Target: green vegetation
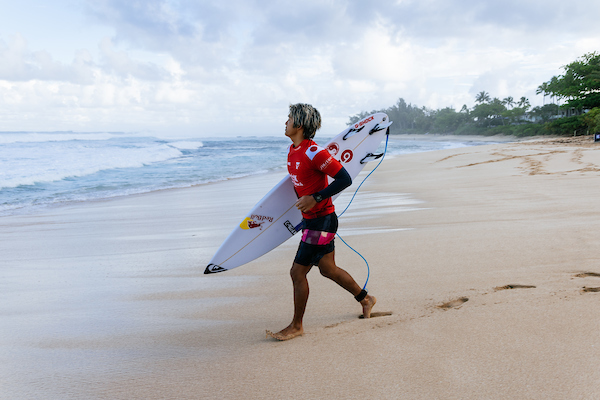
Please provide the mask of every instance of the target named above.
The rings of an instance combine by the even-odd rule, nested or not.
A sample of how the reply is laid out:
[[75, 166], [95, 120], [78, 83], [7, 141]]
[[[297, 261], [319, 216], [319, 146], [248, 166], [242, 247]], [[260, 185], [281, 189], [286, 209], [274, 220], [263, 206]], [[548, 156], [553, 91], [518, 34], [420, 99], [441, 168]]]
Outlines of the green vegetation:
[[[465, 105], [458, 111], [451, 107], [435, 110], [408, 104], [401, 98], [392, 106], [386, 109], [360, 113], [350, 118], [349, 125], [357, 122], [373, 112], [386, 112], [394, 123], [390, 128], [390, 134], [422, 134], [426, 133], [494, 135], [499, 134], [519, 136], [548, 135], [568, 135], [600, 132], [600, 54], [595, 52], [586, 54], [576, 61], [564, 67], [565, 73], [552, 78], [538, 87], [536, 93], [544, 96], [544, 105], [532, 108], [527, 97], [521, 97], [518, 101], [510, 96], [504, 99], [492, 98], [485, 90], [477, 94], [474, 107], [470, 109]], [[545, 104], [546, 96], [551, 97], [552, 103]], [[562, 105], [555, 104], [562, 101]]]

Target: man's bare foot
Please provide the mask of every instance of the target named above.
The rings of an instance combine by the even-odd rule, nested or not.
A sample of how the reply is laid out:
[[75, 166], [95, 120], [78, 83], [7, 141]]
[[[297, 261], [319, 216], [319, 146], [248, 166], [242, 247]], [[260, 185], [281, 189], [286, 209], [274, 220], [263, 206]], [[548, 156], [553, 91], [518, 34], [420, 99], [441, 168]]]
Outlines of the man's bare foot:
[[303, 335], [303, 329], [302, 327], [298, 329], [290, 325], [286, 328], [279, 332], [274, 333], [268, 330], [267, 329], [266, 334], [267, 338], [270, 337], [274, 338], [280, 341], [284, 341], [292, 339], [298, 336]]
[[361, 303], [363, 310], [363, 318], [370, 318], [371, 314], [371, 311], [377, 300], [374, 296], [367, 295], [360, 303]]

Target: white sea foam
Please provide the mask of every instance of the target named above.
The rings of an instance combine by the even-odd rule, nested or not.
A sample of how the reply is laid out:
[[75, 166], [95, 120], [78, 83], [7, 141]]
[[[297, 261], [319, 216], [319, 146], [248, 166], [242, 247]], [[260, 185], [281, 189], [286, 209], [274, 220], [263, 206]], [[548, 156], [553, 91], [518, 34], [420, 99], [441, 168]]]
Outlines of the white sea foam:
[[169, 143], [169, 146], [174, 147], [181, 150], [192, 150], [197, 149], [203, 147], [203, 143], [198, 141], [177, 141], [179, 142], [175, 142]]
[[25, 185], [33, 185], [37, 183], [54, 182], [69, 178], [84, 177], [101, 171], [120, 168], [132, 168], [141, 167], [145, 165], [178, 157], [181, 155], [181, 151], [165, 144], [161, 144], [145, 147], [93, 146], [87, 143], [72, 142], [68, 144], [48, 144], [42, 147], [23, 146], [7, 148], [0, 147], [0, 188], [13, 188]]
[[122, 137], [122, 135], [110, 133], [83, 133], [61, 132], [44, 133], [32, 132], [4, 132], [0, 134], [0, 144], [23, 143], [28, 143], [59, 142], [76, 140], [91, 141], [101, 141], [108, 140], [119, 137]]

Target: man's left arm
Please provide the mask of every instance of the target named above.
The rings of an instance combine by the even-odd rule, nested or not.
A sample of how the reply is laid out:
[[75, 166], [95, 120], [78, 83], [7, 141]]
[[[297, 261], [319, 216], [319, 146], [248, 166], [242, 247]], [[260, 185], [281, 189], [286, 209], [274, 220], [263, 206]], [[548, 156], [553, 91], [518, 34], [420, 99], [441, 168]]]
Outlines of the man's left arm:
[[324, 189], [312, 195], [301, 197], [297, 203], [297, 208], [304, 212], [305, 212], [311, 209], [317, 204], [317, 200], [321, 201], [337, 194], [352, 184], [352, 180], [346, 169], [342, 167], [333, 178], [334, 180]]

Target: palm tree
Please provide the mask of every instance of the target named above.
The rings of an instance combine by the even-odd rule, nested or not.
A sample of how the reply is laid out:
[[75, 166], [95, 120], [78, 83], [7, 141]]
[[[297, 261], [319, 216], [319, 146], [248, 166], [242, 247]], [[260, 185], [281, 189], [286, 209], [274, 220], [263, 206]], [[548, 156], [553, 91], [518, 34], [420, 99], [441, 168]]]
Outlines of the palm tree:
[[536, 91], [537, 96], [538, 95], [542, 93], [543, 93], [543, 105], [545, 105], [545, 98], [548, 94], [549, 93], [548, 88], [548, 84], [549, 83], [545, 82], [539, 86]]
[[551, 79], [548, 83], [548, 92], [550, 93], [553, 103], [557, 103], [560, 99], [559, 94], [560, 96], [560, 91], [559, 87], [560, 85], [557, 77], [555, 76], [551, 78]]
[[527, 111], [530, 107], [531, 106], [529, 100], [525, 97], [521, 97], [520, 101], [519, 101], [518, 105], [521, 109], [522, 107], [524, 111]]
[[504, 104], [508, 107], [512, 108], [514, 105], [515, 104], [514, 99], [511, 95], [503, 100], [503, 104]]
[[489, 93], [488, 93], [484, 91], [478, 93], [475, 100], [478, 103], [482, 103], [489, 102], [491, 99]]

